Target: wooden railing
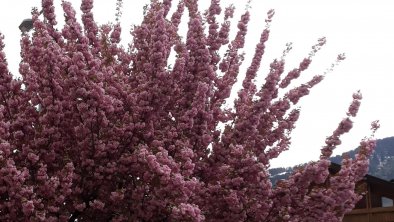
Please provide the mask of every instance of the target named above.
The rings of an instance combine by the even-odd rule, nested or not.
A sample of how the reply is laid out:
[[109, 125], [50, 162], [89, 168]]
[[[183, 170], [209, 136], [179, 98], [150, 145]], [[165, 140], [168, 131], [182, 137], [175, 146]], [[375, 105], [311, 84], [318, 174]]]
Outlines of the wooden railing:
[[346, 214], [343, 220], [343, 222], [394, 222], [394, 207], [377, 207], [379, 208], [361, 209], [355, 209], [350, 212], [350, 213]]

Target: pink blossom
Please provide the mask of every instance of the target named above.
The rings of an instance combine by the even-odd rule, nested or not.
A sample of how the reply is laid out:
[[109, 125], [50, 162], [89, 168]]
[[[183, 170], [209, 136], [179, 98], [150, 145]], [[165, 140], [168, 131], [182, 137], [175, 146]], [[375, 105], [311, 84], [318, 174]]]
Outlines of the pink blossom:
[[[271, 31], [270, 26], [274, 13], [273, 9], [268, 12], [250, 63], [247, 68], [234, 108], [224, 108], [239, 77], [244, 56], [242, 49], [246, 44], [250, 15], [248, 10], [242, 14], [237, 24], [235, 37], [230, 39], [231, 20], [234, 15], [234, 6], [229, 6], [223, 10], [219, 0], [212, 0], [206, 13], [200, 13], [197, 0], [184, 0], [173, 6], [172, 0], [154, 1], [147, 7], [142, 23], [134, 27], [131, 33], [133, 39], [126, 50], [120, 43], [122, 32], [120, 23], [99, 25], [94, 21], [92, 0], [81, 0], [81, 21], [76, 17], [77, 13], [68, 1], [61, 2], [65, 18], [64, 27], [57, 27], [53, 0], [42, 0], [42, 17], [39, 10], [33, 10], [33, 34], [22, 36], [21, 47], [20, 79], [15, 79], [9, 71], [4, 51], [3, 35], [0, 38], [0, 221], [212, 221], [292, 221], [340, 221], [345, 213], [349, 212], [360, 198], [355, 187], [367, 171], [368, 159], [377, 145], [372, 136], [361, 141], [359, 154], [353, 159], [343, 159], [341, 170], [334, 175], [329, 174], [329, 158], [341, 141], [340, 137], [351, 129], [360, 105], [361, 93], [355, 93], [346, 115], [325, 142], [319, 160], [299, 168], [286, 180], [271, 185], [269, 171], [270, 162], [291, 146], [291, 134], [302, 111], [295, 105], [325, 78], [325, 74], [313, 76], [310, 80], [292, 88], [290, 84], [308, 68], [314, 56], [326, 42], [325, 38], [319, 39], [310, 52], [297, 66], [285, 74], [285, 56], [272, 61], [261, 88], [255, 85]], [[179, 26], [183, 18], [188, 20], [186, 39], [179, 38]], [[176, 55], [175, 63], [171, 68], [168, 60], [172, 49]], [[373, 135], [380, 124], [373, 121], [371, 128]], [[117, 1], [117, 23], [120, 15], [121, 1]], [[336, 62], [345, 59], [341, 53]], [[171, 7], [176, 7], [171, 16]], [[224, 46], [227, 50], [221, 57]], [[284, 52], [291, 51], [289, 45]]]
[[34, 202], [30, 200], [28, 201], [27, 201], [23, 203], [22, 202], [23, 210], [22, 208], [23, 213], [27, 216], [31, 215], [34, 211], [34, 207], [35, 208], [33, 203]]

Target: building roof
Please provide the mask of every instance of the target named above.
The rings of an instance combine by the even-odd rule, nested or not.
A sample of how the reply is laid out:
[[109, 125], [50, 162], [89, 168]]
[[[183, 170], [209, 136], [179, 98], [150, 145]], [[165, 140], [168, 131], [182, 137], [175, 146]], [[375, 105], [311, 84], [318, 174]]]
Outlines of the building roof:
[[[371, 186], [372, 190], [372, 192], [377, 193], [381, 196], [384, 196], [389, 198], [394, 199], [394, 181], [392, 182], [367, 174], [366, 176], [365, 174], [363, 181], [364, 181]], [[341, 168], [341, 165], [332, 162], [329, 169], [330, 173], [334, 174], [338, 172]]]

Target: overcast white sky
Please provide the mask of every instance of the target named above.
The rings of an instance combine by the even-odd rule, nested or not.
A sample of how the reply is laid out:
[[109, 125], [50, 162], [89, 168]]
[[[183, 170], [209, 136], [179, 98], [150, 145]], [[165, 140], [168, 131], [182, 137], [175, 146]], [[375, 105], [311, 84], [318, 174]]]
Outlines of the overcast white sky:
[[[283, 166], [290, 166], [312, 160], [317, 160], [326, 137], [330, 135], [340, 121], [344, 117], [353, 92], [361, 90], [364, 97], [358, 117], [354, 119], [354, 127], [352, 131], [343, 137], [343, 144], [337, 148], [334, 154], [338, 154], [357, 147], [360, 140], [364, 137], [369, 135], [369, 123], [374, 120], [379, 119], [381, 123], [381, 127], [376, 136], [380, 138], [394, 136], [394, 75], [393, 71], [394, 47], [394, 2], [390, 0], [271, 0], [254, 0], [251, 4], [251, 20], [245, 48], [246, 58], [243, 67], [243, 71], [247, 67], [254, 51], [254, 47], [264, 26], [264, 20], [269, 9], [275, 9], [276, 13], [271, 26], [271, 34], [267, 46], [262, 68], [259, 73], [258, 80], [262, 81], [267, 73], [269, 63], [275, 58], [279, 57], [287, 42], [293, 42], [293, 49], [287, 57], [286, 70], [294, 68], [309, 52], [312, 46], [318, 38], [323, 36], [327, 37], [327, 45], [315, 56], [311, 66], [304, 74], [299, 84], [315, 75], [323, 73], [331, 64], [339, 53], [346, 52], [347, 59], [343, 62], [330, 73], [323, 82], [314, 88], [309, 96], [305, 97], [300, 104], [302, 110], [300, 119], [297, 124], [297, 128], [292, 132], [292, 147], [271, 163], [272, 167]], [[19, 43], [20, 33], [18, 27], [22, 20], [29, 17], [32, 6], [40, 7], [40, 0], [14, 0], [0, 2], [0, 31], [5, 35], [6, 51], [11, 71], [17, 75], [20, 49]], [[124, 0], [122, 20], [123, 32], [122, 38], [126, 42], [130, 40], [128, 32], [132, 24], [138, 24], [142, 18], [142, 8], [149, 0]], [[115, 7], [116, 0], [95, 1], [95, 18], [100, 24], [114, 21]], [[222, 5], [235, 4], [237, 11], [233, 24], [236, 24], [240, 14], [245, 9], [246, 1], [237, 0], [223, 0]], [[61, 25], [63, 20], [60, 4], [62, 0], [55, 0], [58, 21]], [[71, 0], [78, 13], [81, 0]], [[211, 0], [200, 0], [201, 8], [206, 8]]]

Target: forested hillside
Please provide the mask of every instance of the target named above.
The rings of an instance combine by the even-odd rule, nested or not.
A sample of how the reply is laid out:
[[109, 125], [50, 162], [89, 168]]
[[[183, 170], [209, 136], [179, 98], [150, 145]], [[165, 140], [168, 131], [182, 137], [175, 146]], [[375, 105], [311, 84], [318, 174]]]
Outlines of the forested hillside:
[[[387, 180], [391, 180], [394, 179], [394, 137], [390, 137], [382, 139], [377, 141], [377, 146], [373, 154], [370, 159], [369, 171], [368, 174]], [[271, 175], [271, 180], [274, 185], [278, 179], [286, 179], [290, 174], [296, 166], [295, 167], [279, 168], [274, 168], [269, 170]], [[340, 164], [342, 159], [342, 155], [338, 155], [331, 158], [330, 159], [332, 162]], [[358, 153], [358, 148], [350, 151], [345, 154], [348, 155], [352, 158]], [[302, 166], [302, 164], [297, 166]]]

